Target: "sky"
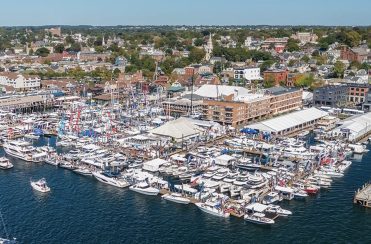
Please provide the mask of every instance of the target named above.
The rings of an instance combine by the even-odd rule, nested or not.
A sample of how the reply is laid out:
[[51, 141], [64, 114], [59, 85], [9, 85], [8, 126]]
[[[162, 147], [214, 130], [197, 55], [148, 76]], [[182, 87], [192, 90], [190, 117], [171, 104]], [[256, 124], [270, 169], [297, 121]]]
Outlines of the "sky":
[[0, 26], [77, 25], [97, 25], [101, 26], [112, 25], [347, 25], [351, 26], [358, 25], [371, 25], [371, 0], [31, 0], [4, 0], [1, 4]]

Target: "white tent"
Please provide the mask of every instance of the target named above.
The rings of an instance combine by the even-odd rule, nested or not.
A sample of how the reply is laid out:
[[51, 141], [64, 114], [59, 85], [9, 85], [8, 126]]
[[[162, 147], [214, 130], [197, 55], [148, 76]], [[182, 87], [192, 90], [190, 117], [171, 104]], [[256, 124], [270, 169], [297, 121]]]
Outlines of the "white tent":
[[175, 120], [167, 122], [167, 123], [150, 131], [152, 134], [161, 136], [174, 138], [176, 141], [180, 141], [182, 138], [185, 139], [191, 138], [195, 137], [199, 135], [203, 132], [203, 129], [195, 125], [186, 118], [182, 117]]
[[160, 169], [158, 168], [165, 163], [167, 163], [167, 161], [159, 158], [155, 159], [152, 159], [154, 160], [148, 161], [143, 163], [143, 170], [146, 170], [152, 172], [156, 172]]

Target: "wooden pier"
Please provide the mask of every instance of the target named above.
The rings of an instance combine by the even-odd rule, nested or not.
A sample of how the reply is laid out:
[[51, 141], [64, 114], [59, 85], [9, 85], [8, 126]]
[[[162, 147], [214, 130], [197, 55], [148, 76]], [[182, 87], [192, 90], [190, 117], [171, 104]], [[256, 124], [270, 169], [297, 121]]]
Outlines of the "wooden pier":
[[355, 204], [358, 204], [364, 207], [371, 208], [371, 183], [367, 183], [364, 185], [359, 189], [357, 191], [355, 194], [354, 201]]

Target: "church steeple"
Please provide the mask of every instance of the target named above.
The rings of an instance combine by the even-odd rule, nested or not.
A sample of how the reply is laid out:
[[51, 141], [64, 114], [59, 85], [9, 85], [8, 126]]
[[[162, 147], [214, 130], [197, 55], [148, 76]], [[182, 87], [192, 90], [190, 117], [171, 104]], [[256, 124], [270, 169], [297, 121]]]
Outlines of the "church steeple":
[[205, 56], [205, 60], [209, 61], [211, 57], [213, 49], [212, 35], [210, 32], [209, 38], [205, 47], [206, 54]]

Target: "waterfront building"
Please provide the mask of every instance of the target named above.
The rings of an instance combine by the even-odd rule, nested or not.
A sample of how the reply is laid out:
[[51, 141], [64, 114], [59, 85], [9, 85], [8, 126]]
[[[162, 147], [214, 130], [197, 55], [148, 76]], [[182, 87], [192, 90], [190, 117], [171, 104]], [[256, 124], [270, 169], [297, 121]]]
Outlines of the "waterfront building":
[[309, 128], [313, 128], [321, 119], [328, 115], [328, 113], [316, 108], [310, 108], [303, 110], [294, 112], [274, 118], [259, 122], [254, 124], [248, 125], [249, 128], [255, 129], [261, 131], [268, 132], [273, 135], [277, 136], [281, 136], [290, 134], [304, 130]]
[[16, 91], [26, 91], [40, 88], [40, 84], [41, 80], [38, 76], [21, 74], [10, 72], [4, 72], [0, 73], [0, 85], [13, 87]]
[[314, 106], [320, 106], [339, 107], [344, 106], [347, 100], [348, 88], [347, 86], [341, 85], [329, 85], [315, 89], [313, 93], [314, 94], [313, 103], [314, 101]]

